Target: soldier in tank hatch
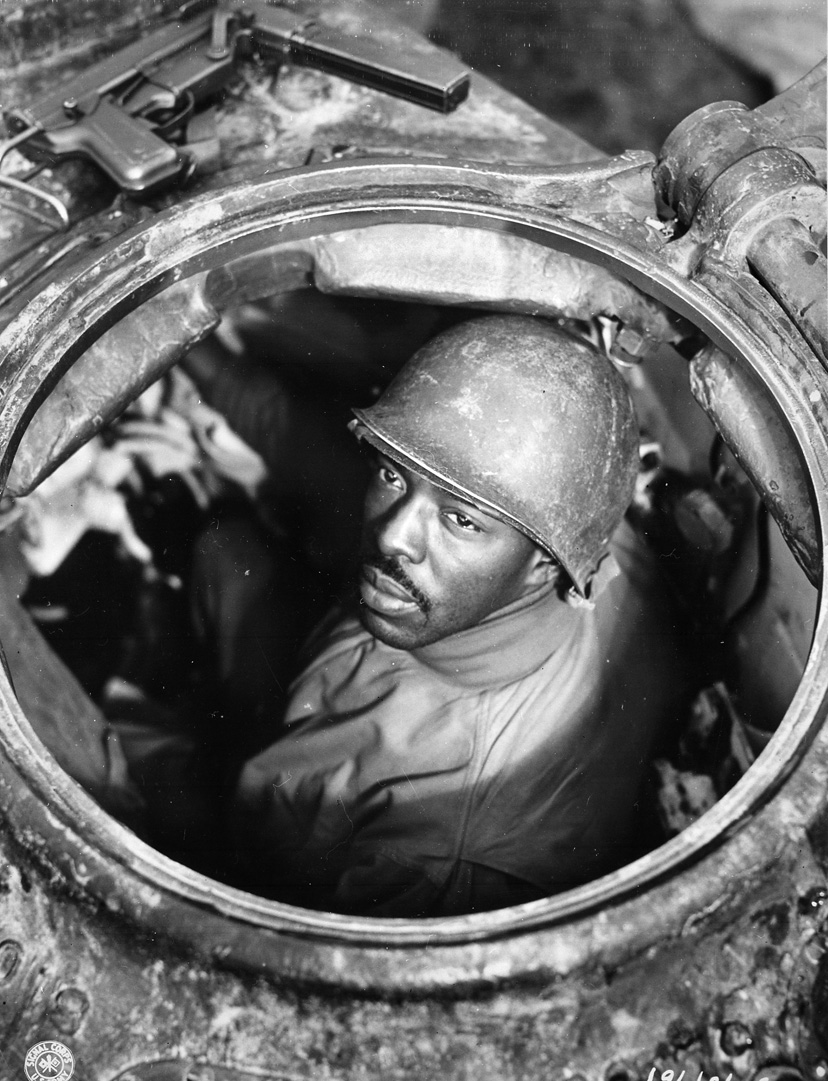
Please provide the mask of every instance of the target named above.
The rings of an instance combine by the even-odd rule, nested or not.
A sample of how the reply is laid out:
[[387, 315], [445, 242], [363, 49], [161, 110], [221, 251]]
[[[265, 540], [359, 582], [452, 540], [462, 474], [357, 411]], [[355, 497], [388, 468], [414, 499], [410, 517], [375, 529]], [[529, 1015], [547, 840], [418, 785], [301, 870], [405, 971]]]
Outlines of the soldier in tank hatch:
[[[410, 917], [450, 915], [506, 906], [550, 894], [619, 866], [635, 854], [635, 807], [654, 734], [674, 706], [676, 654], [669, 617], [649, 554], [623, 520], [637, 473], [638, 435], [626, 386], [607, 358], [545, 321], [519, 316], [492, 316], [470, 320], [439, 335], [414, 355], [374, 406], [355, 411], [352, 430], [372, 457], [355, 597], [332, 611], [313, 634], [283, 706], [266, 719], [260, 749], [245, 761], [232, 788], [232, 846], [244, 886], [292, 903], [357, 914]], [[253, 696], [274, 670], [267, 657], [282, 639], [267, 626], [275, 581], [291, 571], [285, 561], [254, 547], [236, 523], [218, 530], [200, 556], [200, 575], [220, 673]], [[281, 419], [275, 415], [267, 439], [278, 444]]]

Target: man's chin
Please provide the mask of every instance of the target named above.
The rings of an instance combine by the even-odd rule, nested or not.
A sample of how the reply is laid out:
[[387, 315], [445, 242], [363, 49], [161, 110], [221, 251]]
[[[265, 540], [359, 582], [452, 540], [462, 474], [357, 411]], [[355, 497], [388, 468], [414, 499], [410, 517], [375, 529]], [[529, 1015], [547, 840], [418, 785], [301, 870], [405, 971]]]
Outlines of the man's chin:
[[407, 622], [377, 613], [362, 602], [358, 608], [359, 618], [364, 628], [381, 642], [391, 647], [403, 650], [412, 650], [425, 643], [429, 637], [425, 625], [414, 626]]

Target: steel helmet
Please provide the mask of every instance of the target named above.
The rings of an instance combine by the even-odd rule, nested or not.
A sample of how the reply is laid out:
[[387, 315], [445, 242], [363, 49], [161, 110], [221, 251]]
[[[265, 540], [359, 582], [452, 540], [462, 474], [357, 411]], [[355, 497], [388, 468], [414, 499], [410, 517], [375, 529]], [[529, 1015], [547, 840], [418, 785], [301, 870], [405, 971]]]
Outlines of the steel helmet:
[[606, 357], [547, 321], [525, 316], [495, 315], [466, 321], [436, 336], [412, 357], [373, 406], [356, 410], [355, 432], [402, 465], [523, 532], [562, 564], [581, 596], [631, 500], [638, 462], [638, 431], [625, 382]]

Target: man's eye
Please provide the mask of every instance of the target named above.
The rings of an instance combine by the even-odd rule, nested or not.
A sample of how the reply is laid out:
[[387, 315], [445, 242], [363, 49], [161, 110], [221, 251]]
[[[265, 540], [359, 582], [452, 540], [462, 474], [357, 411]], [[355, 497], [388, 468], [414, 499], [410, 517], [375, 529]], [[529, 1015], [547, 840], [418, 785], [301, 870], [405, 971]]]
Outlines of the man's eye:
[[477, 523], [459, 511], [446, 512], [446, 516], [457, 526], [465, 531], [479, 533], [481, 530]]
[[401, 487], [401, 478], [396, 472], [389, 468], [381, 465], [378, 470], [378, 474], [382, 482], [390, 486], [397, 487]]

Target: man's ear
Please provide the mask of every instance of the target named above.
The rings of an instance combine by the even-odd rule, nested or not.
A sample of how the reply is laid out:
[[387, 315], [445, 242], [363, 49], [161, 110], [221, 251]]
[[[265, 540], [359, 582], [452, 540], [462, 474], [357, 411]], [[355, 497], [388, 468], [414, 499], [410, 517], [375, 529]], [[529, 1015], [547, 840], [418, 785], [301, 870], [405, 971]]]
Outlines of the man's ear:
[[545, 550], [535, 546], [526, 569], [526, 584], [529, 589], [535, 589], [557, 580], [560, 572], [560, 565]]

